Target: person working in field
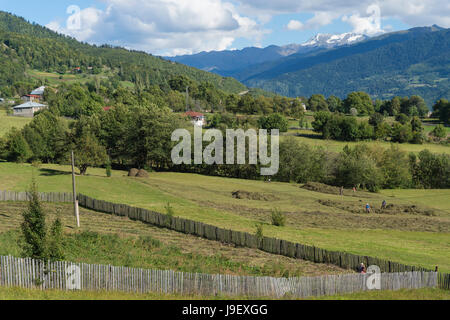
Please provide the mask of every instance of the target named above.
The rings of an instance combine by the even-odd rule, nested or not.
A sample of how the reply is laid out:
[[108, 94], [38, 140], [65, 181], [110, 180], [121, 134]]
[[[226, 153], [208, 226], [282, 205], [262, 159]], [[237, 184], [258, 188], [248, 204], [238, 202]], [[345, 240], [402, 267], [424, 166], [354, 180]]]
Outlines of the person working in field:
[[367, 203], [366, 206], [366, 213], [370, 214], [371, 212], [371, 208], [370, 204]]
[[381, 209], [383, 210], [387, 208], [387, 204], [386, 200], [383, 200]]
[[358, 269], [358, 272], [362, 274], [366, 274], [366, 268], [364, 264], [365, 263], [361, 263], [361, 264]]

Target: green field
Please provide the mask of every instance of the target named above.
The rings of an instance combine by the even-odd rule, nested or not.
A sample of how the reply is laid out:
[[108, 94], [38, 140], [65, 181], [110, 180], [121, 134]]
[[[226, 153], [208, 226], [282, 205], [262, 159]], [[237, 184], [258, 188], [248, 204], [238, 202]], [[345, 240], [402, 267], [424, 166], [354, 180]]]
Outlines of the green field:
[[25, 118], [9, 116], [7, 115], [6, 108], [2, 106], [0, 106], [0, 137], [2, 137], [14, 127], [20, 129], [30, 122], [31, 122], [31, 118]]
[[[254, 300], [254, 298], [225, 296], [208, 297], [204, 296], [192, 296], [151, 294], [138, 294], [115, 292], [90, 292], [86, 291], [70, 292], [53, 290], [43, 291], [31, 289], [11, 288], [4, 288], [0, 287], [0, 300], [191, 300], [195, 301], [208, 300], [244, 300], [249, 299]], [[437, 289], [419, 289], [415, 290], [383, 291], [374, 291], [355, 294], [336, 296], [315, 298], [312, 300], [450, 300], [450, 292]]]
[[[317, 276], [327, 274], [336, 274], [353, 272], [332, 265], [318, 264], [306, 261], [273, 255], [262, 251], [245, 248], [239, 248], [218, 242], [159, 228], [126, 218], [108, 215], [83, 209], [80, 212], [81, 228], [76, 231], [73, 213], [73, 207], [69, 204], [61, 204], [43, 203], [44, 208], [48, 216], [48, 222], [53, 221], [59, 211], [64, 229], [63, 250], [65, 258], [68, 261], [139, 268], [199, 273], [281, 277], [308, 276]], [[23, 219], [21, 213], [26, 209], [27, 203], [0, 202], [0, 255], [21, 256], [21, 250], [18, 244], [20, 223]]]
[[[360, 144], [363, 142], [348, 142], [332, 140], [325, 140], [321, 138], [321, 135], [316, 133], [311, 130], [307, 130], [291, 129], [285, 136], [294, 136], [302, 142], [306, 143], [310, 145], [323, 147], [331, 151], [340, 152], [347, 145], [352, 147], [358, 144]], [[413, 144], [406, 143], [402, 144], [382, 141], [366, 141], [364, 143], [370, 146], [374, 146], [386, 149], [390, 148], [392, 144], [398, 145], [400, 149], [406, 152], [411, 152], [418, 153], [423, 150], [427, 149], [434, 153], [441, 153], [450, 154], [450, 146], [435, 143]]]
[[[98, 199], [127, 204], [163, 212], [168, 202], [175, 208], [175, 215], [227, 228], [254, 233], [256, 222], [264, 222], [264, 235], [284, 239], [328, 249], [373, 256], [407, 264], [433, 268], [438, 264], [441, 271], [450, 271], [450, 190], [438, 190], [438, 202], [431, 199], [435, 191], [412, 190], [400, 191], [386, 191], [380, 194], [359, 193], [356, 197], [348, 196], [344, 197], [305, 190], [296, 184], [276, 183], [202, 176], [190, 174], [168, 173], [152, 173], [149, 179], [127, 178], [126, 172], [114, 171], [112, 178], [106, 178], [104, 169], [90, 169], [88, 177], [78, 177], [78, 191]], [[35, 172], [40, 191], [71, 191], [71, 177], [67, 166], [46, 165]], [[26, 190], [31, 180], [33, 170], [33, 166], [8, 163], [0, 163], [0, 189], [21, 191]], [[424, 211], [414, 214], [401, 211], [394, 214], [377, 214], [367, 215], [362, 213], [365, 203], [370, 202], [374, 208], [380, 206], [383, 199], [399, 207], [416, 205]], [[232, 191], [240, 190], [273, 196], [273, 201], [240, 200], [232, 198]], [[287, 214], [287, 225], [281, 228], [270, 225], [270, 216], [272, 208], [278, 208]], [[332, 201], [324, 205], [319, 201]]]

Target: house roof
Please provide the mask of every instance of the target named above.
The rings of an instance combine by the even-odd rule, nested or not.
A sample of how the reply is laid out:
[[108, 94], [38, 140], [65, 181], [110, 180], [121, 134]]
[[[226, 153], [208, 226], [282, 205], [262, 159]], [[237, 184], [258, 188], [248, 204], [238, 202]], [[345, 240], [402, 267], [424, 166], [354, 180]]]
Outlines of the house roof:
[[42, 97], [40, 95], [32, 94], [28, 94], [24, 96], [29, 97], [38, 98]]
[[104, 112], [105, 111], [108, 111], [112, 109], [114, 107], [108, 106], [107, 106], [103, 107]]
[[29, 94], [33, 95], [43, 95], [46, 87], [44, 86], [42, 86], [34, 90]]
[[41, 104], [33, 102], [29, 102], [13, 107], [13, 109], [28, 109], [40, 107], [46, 107], [46, 105]]
[[204, 114], [192, 111], [188, 111], [190, 112], [186, 112], [185, 115], [190, 117], [193, 118], [200, 117], [204, 117]]

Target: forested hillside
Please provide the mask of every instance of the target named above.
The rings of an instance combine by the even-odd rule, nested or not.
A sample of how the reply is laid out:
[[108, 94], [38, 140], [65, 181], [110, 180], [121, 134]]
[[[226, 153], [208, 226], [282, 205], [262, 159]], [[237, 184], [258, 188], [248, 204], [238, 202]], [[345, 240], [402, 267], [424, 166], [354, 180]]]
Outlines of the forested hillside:
[[248, 85], [258, 87], [288, 96], [309, 96], [316, 93], [320, 93], [326, 96], [335, 95], [343, 98], [352, 91], [366, 91], [374, 98], [386, 99], [396, 96], [403, 96], [420, 95], [425, 99], [428, 105], [432, 105], [437, 100], [450, 97], [450, 30], [436, 27], [429, 28], [417, 28], [406, 31], [386, 35], [363, 42], [352, 46], [339, 48], [322, 53], [305, 56], [294, 55], [270, 64], [263, 64], [241, 72], [233, 76]]
[[245, 86], [235, 80], [199, 70], [176, 63], [172, 63], [146, 53], [107, 46], [99, 47], [81, 43], [71, 38], [55, 33], [44, 27], [29, 23], [23, 19], [4, 12], [0, 12], [0, 90], [26, 79], [25, 70], [34, 69], [47, 72], [57, 72], [62, 74], [75, 68], [80, 68], [80, 71], [98, 74], [105, 70], [111, 71], [120, 81], [128, 81], [146, 86], [151, 85], [168, 86], [169, 80], [175, 76], [184, 75], [197, 82], [209, 82], [218, 89], [231, 93], [236, 93], [246, 90]]

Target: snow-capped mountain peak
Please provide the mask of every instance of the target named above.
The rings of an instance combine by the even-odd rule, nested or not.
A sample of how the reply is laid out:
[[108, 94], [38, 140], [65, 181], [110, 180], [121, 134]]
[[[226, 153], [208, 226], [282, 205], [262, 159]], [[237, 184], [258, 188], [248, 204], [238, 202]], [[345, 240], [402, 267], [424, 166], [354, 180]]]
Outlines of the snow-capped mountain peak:
[[332, 47], [352, 44], [368, 39], [369, 37], [365, 35], [361, 34], [352, 33], [334, 34], [323, 34], [319, 33], [300, 46], [305, 47], [322, 47], [327, 48]]

